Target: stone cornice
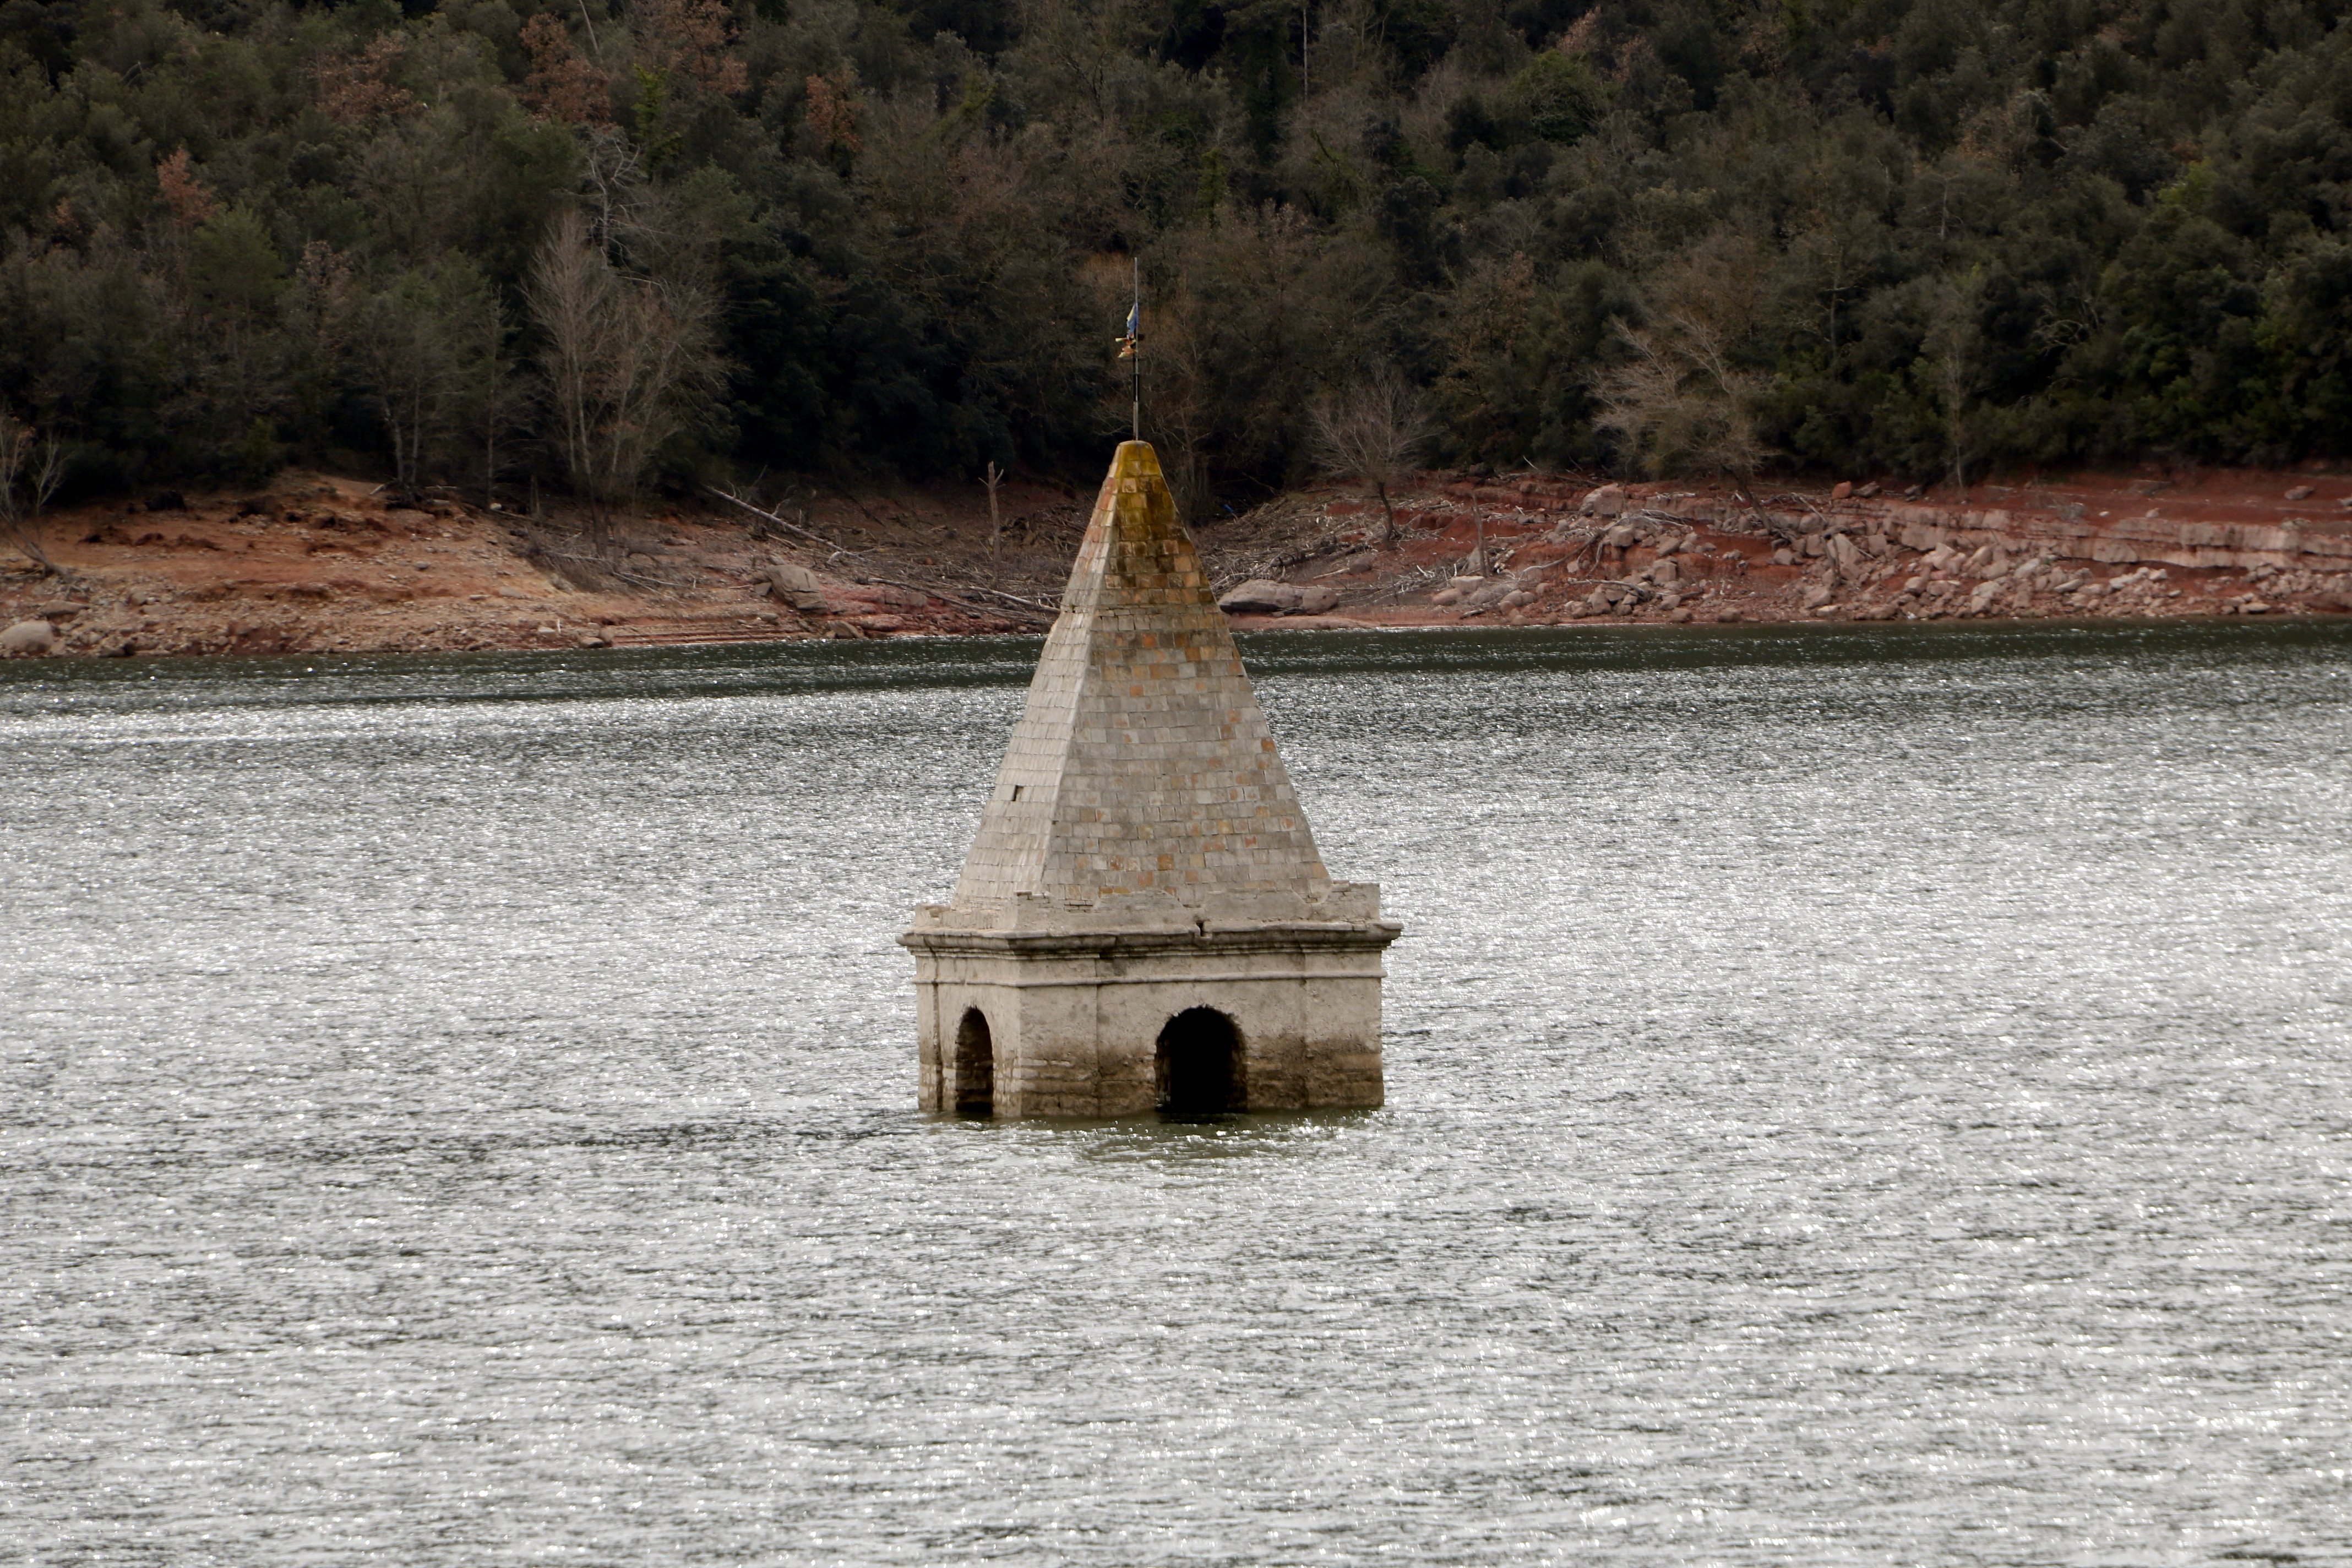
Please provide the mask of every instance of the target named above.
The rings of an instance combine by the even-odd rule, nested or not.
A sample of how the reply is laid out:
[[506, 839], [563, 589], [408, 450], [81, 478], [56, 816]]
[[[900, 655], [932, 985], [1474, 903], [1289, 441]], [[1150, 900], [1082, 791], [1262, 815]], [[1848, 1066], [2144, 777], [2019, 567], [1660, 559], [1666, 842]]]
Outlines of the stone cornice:
[[1027, 959], [1136, 959], [1176, 956], [1312, 952], [1357, 952], [1382, 951], [1402, 933], [1400, 921], [1377, 920], [1363, 921], [1251, 923], [1205, 921], [1185, 928], [1159, 927], [1050, 932], [922, 927], [907, 930], [898, 940], [904, 947], [932, 955], [1013, 956]]

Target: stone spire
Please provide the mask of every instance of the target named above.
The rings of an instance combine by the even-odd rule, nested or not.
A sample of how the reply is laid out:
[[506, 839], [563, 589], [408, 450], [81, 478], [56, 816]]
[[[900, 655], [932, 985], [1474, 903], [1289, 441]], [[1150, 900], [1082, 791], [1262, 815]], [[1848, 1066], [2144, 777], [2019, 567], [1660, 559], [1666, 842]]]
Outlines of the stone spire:
[[1381, 957], [1402, 928], [1381, 915], [1377, 886], [1330, 880], [1151, 447], [1137, 440], [1119, 447], [951, 904], [919, 906], [900, 941], [915, 955], [920, 1104], [933, 1111], [993, 1116], [1104, 1116], [1381, 1104]]
[[1085, 906], [1121, 895], [1165, 893], [1192, 905], [1211, 893], [1276, 893], [1322, 900], [1331, 884], [1190, 535], [1181, 524], [1151, 446], [1123, 442], [1098, 496], [1071, 579], [952, 900], [960, 910], [1006, 903], [1023, 894]]

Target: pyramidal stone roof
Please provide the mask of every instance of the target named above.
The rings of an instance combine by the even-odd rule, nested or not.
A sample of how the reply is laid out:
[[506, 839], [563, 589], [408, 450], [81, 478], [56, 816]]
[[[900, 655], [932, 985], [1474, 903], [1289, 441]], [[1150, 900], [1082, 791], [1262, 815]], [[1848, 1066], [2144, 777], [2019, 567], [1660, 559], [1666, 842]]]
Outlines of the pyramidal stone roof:
[[1121, 895], [1167, 893], [1190, 905], [1213, 893], [1288, 893], [1322, 900], [1331, 883], [1191, 537], [1181, 523], [1152, 447], [1134, 440], [1121, 444], [1097, 501], [1055, 622], [953, 898], [954, 908], [1003, 904], [1023, 894], [1085, 906]]

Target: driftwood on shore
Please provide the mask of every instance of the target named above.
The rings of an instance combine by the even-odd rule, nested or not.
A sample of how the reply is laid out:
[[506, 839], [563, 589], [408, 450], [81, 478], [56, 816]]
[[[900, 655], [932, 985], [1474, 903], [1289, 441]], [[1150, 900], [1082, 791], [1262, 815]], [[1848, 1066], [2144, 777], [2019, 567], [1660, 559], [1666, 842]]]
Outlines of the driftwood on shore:
[[[838, 554], [871, 559], [871, 553], [843, 545], [726, 490], [706, 485], [706, 492], [757, 516], [774, 526], [824, 546]], [[983, 586], [965, 584], [962, 592], [987, 596], [1048, 622], [1059, 612], [1059, 606]], [[935, 584], [895, 578], [868, 571], [866, 574], [869, 580], [925, 594], [975, 611], [992, 613], [989, 606], [982, 606]]]

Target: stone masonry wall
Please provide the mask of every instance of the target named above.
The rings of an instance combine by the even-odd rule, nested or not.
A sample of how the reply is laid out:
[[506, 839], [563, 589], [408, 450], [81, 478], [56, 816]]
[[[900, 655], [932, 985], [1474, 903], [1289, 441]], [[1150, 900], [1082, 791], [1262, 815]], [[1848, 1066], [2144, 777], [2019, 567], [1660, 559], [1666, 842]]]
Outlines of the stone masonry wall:
[[1181, 526], [1150, 446], [1122, 443], [1095, 507], [1068, 587], [953, 899], [957, 906], [1002, 903], [1024, 892], [1086, 905], [1108, 896], [1163, 889], [1191, 902], [1206, 891], [1288, 891], [1320, 899], [1330, 881], [1189, 533]]

